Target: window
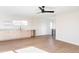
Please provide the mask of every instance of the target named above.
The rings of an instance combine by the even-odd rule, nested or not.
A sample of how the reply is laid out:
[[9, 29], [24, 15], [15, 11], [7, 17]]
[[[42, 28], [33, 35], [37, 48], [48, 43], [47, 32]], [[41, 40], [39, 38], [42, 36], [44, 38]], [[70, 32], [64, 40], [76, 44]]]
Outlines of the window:
[[50, 24], [50, 29], [52, 29], [53, 25], [51, 21]]
[[20, 25], [21, 27], [21, 25], [25, 26], [28, 25], [27, 21], [21, 20], [13, 20], [13, 24], [16, 25]]
[[0, 21], [0, 30], [14, 30], [22, 28], [23, 26], [27, 26], [28, 25], [27, 21], [21, 20], [3, 20], [5, 21]]

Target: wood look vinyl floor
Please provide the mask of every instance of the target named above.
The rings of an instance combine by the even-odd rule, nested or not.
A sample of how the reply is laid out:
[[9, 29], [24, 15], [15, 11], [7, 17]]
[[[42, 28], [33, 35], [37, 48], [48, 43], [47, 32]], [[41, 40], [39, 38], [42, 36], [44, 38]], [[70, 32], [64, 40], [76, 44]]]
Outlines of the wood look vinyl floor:
[[0, 41], [0, 53], [8, 51], [15, 51], [17, 49], [25, 48], [31, 46], [33, 46], [37, 48], [41, 49], [50, 53], [78, 53], [79, 51], [79, 46], [78, 46], [71, 44], [60, 41], [53, 39], [52, 36], [46, 35], [48, 36], [41, 36], [33, 38], [27, 38], [19, 39], [15, 40], [17, 39], [14, 40], [2, 41]]

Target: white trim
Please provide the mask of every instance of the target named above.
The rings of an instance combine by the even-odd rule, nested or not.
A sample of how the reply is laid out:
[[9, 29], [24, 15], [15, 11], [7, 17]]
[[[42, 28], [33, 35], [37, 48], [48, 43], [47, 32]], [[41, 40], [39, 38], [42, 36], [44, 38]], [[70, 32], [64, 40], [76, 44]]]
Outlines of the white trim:
[[72, 42], [67, 40], [61, 39], [63, 40], [59, 39], [55, 39], [58, 40], [65, 42], [72, 44], [79, 46], [79, 43]]

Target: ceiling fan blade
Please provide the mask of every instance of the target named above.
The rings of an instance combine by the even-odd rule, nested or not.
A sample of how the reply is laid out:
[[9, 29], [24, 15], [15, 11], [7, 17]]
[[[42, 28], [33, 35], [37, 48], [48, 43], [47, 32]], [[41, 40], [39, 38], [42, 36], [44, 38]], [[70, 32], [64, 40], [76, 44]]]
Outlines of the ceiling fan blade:
[[40, 10], [44, 10], [40, 7], [39, 8]]

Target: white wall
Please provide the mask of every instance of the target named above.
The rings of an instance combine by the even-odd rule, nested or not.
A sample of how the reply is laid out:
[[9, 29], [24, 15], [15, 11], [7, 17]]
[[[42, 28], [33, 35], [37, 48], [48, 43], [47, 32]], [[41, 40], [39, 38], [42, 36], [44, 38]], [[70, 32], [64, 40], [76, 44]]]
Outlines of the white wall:
[[[76, 44], [76, 45], [79, 45], [79, 10], [76, 9], [76, 10], [72, 11], [72, 9], [70, 10], [70, 12], [66, 12], [66, 13], [60, 13], [60, 14], [56, 14], [56, 38], [57, 40], [65, 41], [65, 42], [69, 42], [69, 43]], [[63, 9], [60, 9], [63, 10]], [[72, 12], [71, 11], [72, 11]]]
[[36, 30], [36, 34], [39, 35], [49, 35], [51, 30], [50, 29], [50, 20], [48, 19], [38, 19], [41, 21], [37, 22], [39, 23], [35, 25], [37, 25]]
[[[26, 17], [24, 18], [22, 17], [21, 19], [20, 17], [14, 17], [14, 16], [5, 16], [3, 15], [1, 16], [0, 14], [0, 23], [1, 21], [10, 21], [11, 22], [12, 20], [24, 20], [28, 22], [28, 25], [27, 26], [23, 26], [22, 28], [27, 30], [32, 30], [35, 29], [36, 30], [36, 34], [38, 37], [39, 35], [50, 35], [51, 34], [51, 30], [50, 30], [50, 23], [53, 20], [53, 16], [52, 17], [48, 15], [47, 16], [44, 15], [40, 15], [38, 14], [38, 16], [35, 15], [35, 16], [29, 16], [29, 17]], [[2, 29], [5, 29], [6, 28], [6, 29], [19, 29], [19, 27], [11, 25], [10, 26], [0, 26], [0, 30], [2, 28]], [[3, 16], [3, 17], [2, 16]], [[47, 17], [48, 16], [48, 17]]]
[[[55, 19], [53, 14], [37, 14], [32, 16], [27, 16], [23, 19], [26, 20], [28, 22], [28, 25], [24, 28], [27, 29], [27, 30], [32, 29], [32, 30], [35, 29], [36, 30], [36, 34], [38, 37], [39, 35], [51, 35], [50, 22], [54, 23], [54, 21], [53, 21]], [[20, 20], [18, 19], [19, 17], [17, 18], [17, 17], [14, 17], [12, 18], [12, 21], [13, 19]], [[23, 17], [22, 18], [20, 18], [21, 21]], [[52, 24], [53, 25], [53, 24]], [[53, 27], [54, 27], [54, 26]]]
[[[51, 17], [48, 16], [48, 17], [44, 15], [39, 15], [38, 13], [38, 16], [35, 16], [31, 18], [28, 18], [32, 20], [32, 25], [33, 27], [32, 28], [36, 30], [36, 34], [37, 36], [42, 35], [51, 35], [50, 23], [53, 19], [53, 16]], [[51, 21], [51, 19], [52, 19], [52, 20]]]

